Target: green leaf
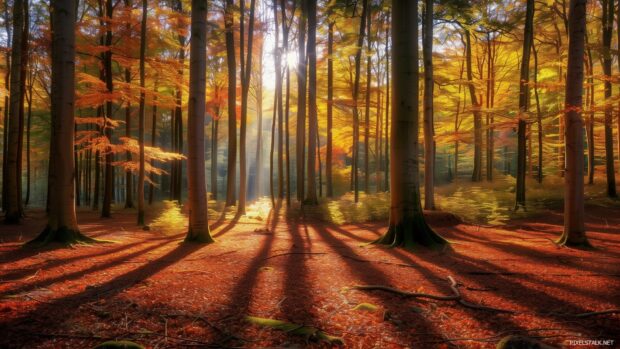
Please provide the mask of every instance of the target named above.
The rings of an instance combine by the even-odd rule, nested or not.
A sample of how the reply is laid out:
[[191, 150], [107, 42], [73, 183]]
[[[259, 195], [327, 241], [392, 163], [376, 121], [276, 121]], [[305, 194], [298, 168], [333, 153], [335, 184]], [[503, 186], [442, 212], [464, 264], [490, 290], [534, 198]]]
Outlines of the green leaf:
[[302, 336], [307, 340], [319, 341], [326, 342], [333, 345], [343, 345], [344, 341], [341, 337], [333, 336], [315, 327], [290, 323], [285, 321], [267, 318], [263, 318], [250, 316], [246, 316], [247, 321], [253, 324], [283, 331], [295, 335]]
[[353, 308], [353, 310], [358, 310], [365, 311], [374, 312], [378, 310], [378, 308], [376, 305], [369, 303], [360, 303]]

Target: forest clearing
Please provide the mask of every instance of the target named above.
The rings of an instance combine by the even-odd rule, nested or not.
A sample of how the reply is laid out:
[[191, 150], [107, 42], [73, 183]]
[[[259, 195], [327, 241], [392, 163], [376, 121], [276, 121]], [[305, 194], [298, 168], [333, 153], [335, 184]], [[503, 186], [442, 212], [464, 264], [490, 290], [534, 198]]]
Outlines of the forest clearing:
[[0, 256], [0, 348], [413, 348], [473, 348], [528, 349], [619, 347], [620, 341], [620, 206], [617, 189], [620, 161], [620, 3], [611, 0], [0, 0], [0, 109], [2, 137]]

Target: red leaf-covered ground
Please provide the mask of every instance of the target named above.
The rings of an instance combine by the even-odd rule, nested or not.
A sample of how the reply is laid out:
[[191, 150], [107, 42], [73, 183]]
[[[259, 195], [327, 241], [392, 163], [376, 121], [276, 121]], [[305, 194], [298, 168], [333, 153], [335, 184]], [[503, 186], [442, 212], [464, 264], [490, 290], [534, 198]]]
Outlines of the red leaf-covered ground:
[[[435, 214], [429, 217], [432, 225], [452, 242], [451, 250], [411, 252], [365, 244], [383, 233], [385, 223], [337, 226], [310, 219], [289, 218], [277, 214], [264, 222], [246, 223], [217, 222], [213, 230], [218, 243], [210, 245], [183, 244], [181, 233], [171, 236], [135, 227], [135, 212], [117, 212], [112, 219], [100, 219], [96, 212], [79, 212], [82, 231], [90, 236], [115, 242], [73, 248], [21, 249], [21, 244], [41, 231], [45, 222], [43, 212], [30, 213], [22, 226], [0, 226], [0, 348], [89, 348], [108, 339], [129, 339], [148, 347], [329, 347], [327, 343], [316, 343], [307, 338], [246, 322], [247, 315], [278, 319], [315, 327], [343, 339], [347, 348], [442, 348], [446, 347], [491, 348], [506, 334], [524, 334], [559, 347], [568, 346], [573, 339], [620, 339], [620, 313], [575, 318], [575, 314], [620, 308], [620, 213], [617, 209], [589, 208], [587, 228], [594, 250], [588, 251], [560, 248], [553, 243], [562, 230], [562, 214], [553, 211], [539, 218], [515, 221], [504, 227], [484, 227], [456, 222], [447, 215]], [[350, 289], [355, 285], [386, 285], [403, 290], [441, 295], [452, 294], [447, 277], [452, 275], [467, 302], [516, 311], [512, 314], [467, 308], [455, 302], [405, 298], [391, 293]], [[352, 309], [361, 302], [377, 306], [376, 311]]]

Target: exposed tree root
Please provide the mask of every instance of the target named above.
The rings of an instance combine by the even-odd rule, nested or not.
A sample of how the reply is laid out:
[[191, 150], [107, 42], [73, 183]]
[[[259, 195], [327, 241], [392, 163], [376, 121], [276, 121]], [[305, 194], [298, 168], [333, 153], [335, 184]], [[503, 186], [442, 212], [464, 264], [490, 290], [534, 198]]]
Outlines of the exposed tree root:
[[468, 302], [464, 300], [458, 289], [458, 285], [454, 279], [450, 276], [447, 277], [450, 282], [450, 287], [453, 294], [448, 296], [436, 295], [424, 293], [417, 293], [405, 291], [382, 285], [357, 285], [352, 287], [353, 289], [364, 290], [380, 290], [397, 294], [407, 297], [418, 298], [425, 298], [443, 301], [455, 301], [465, 307], [474, 309], [498, 312], [507, 313], [515, 313], [514, 311], [481, 305]]
[[66, 227], [61, 227], [57, 229], [53, 229], [48, 225], [36, 238], [26, 243], [24, 246], [33, 247], [42, 247], [50, 243], [57, 242], [70, 247], [74, 245], [87, 244], [91, 244], [101, 242], [107, 242], [105, 241], [101, 241], [84, 235], [77, 230], [70, 229]]

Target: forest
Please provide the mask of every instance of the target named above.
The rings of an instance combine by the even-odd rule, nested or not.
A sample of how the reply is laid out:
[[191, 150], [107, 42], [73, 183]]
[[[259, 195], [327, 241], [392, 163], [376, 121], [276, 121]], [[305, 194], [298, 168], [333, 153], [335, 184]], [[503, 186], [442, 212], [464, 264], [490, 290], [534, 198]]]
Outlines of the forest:
[[620, 340], [620, 205], [617, 189], [620, 175], [620, 2], [607, 0], [0, 0], [0, 126], [2, 137], [0, 255], [0, 348], [475, 348], [528, 349], [617, 347]]

